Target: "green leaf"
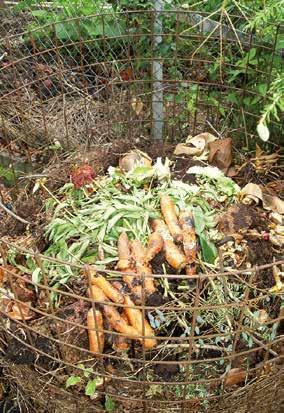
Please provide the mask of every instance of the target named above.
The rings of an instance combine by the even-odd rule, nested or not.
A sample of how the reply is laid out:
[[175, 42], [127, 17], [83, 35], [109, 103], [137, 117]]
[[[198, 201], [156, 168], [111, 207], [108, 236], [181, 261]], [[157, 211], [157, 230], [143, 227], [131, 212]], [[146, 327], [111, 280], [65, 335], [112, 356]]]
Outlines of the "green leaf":
[[39, 284], [41, 280], [41, 269], [38, 267], [33, 271], [32, 276], [32, 282], [36, 284]]
[[67, 379], [66, 384], [66, 388], [71, 387], [69, 386], [73, 386], [77, 384], [81, 381], [81, 377], [77, 376], [71, 376]]
[[96, 379], [92, 379], [94, 380], [89, 380], [87, 384], [85, 389], [85, 393], [87, 396], [91, 396], [95, 393], [97, 384]]
[[104, 406], [106, 411], [109, 413], [115, 412], [114, 411], [115, 407], [115, 403], [111, 396], [107, 395], [105, 397], [105, 406]]
[[202, 251], [203, 259], [207, 262], [213, 264], [217, 256], [217, 251], [215, 245], [210, 241], [203, 235], [199, 235], [200, 242]]
[[204, 215], [196, 209], [194, 211], [193, 209], [194, 224], [196, 232], [199, 236], [202, 233], [205, 227], [205, 222]]
[[84, 371], [84, 377], [89, 378], [90, 374], [94, 373], [93, 372], [93, 369], [91, 368], [85, 368]]

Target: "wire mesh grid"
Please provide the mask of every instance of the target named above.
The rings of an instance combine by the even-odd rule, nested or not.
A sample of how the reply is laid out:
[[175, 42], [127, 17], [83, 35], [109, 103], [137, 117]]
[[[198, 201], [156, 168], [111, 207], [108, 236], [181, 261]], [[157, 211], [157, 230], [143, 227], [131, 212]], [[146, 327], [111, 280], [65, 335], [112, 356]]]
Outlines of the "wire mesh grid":
[[[238, 136], [246, 139], [247, 145], [254, 135], [259, 113], [250, 111], [244, 102], [251, 100], [265, 103], [266, 95], [248, 85], [247, 78], [253, 76], [266, 90], [273, 79], [272, 68], [276, 58], [282, 60], [275, 49], [282, 26], [271, 27], [271, 43], [261, 44], [252, 33], [235, 32], [229, 22], [243, 20], [237, 16], [228, 16], [225, 25], [223, 15], [213, 28], [210, 14], [202, 13], [196, 23], [196, 12], [169, 10], [159, 13], [159, 22], [162, 26], [157, 35], [156, 16], [154, 10], [109, 12], [65, 19], [61, 21], [52, 18], [43, 26], [33, 17], [22, 12], [17, 17], [25, 29], [19, 33], [10, 34], [8, 28], [1, 42], [2, 53], [1, 68], [1, 111], [3, 135], [7, 141], [18, 139], [38, 146], [59, 139], [65, 147], [110, 141], [118, 137], [128, 137], [134, 140], [154, 133], [152, 104], [155, 108], [162, 103], [163, 121], [163, 137], [170, 140], [200, 131], [211, 129], [222, 135], [234, 133], [235, 141]], [[253, 51], [241, 61], [242, 52]], [[234, 77], [239, 79], [238, 83], [231, 84]], [[162, 84], [159, 78], [161, 69], [163, 77]], [[265, 58], [265, 71], [261, 64]], [[279, 132], [280, 123], [275, 125]], [[40, 9], [38, 13], [47, 11]]]
[[[146, 293], [142, 294], [142, 303], [138, 305], [96, 300], [89, 296], [48, 286], [48, 274], [44, 274], [43, 283], [35, 283], [27, 276], [21, 275], [7, 264], [5, 251], [10, 243], [3, 242], [1, 249], [4, 264], [3, 269], [8, 280], [7, 297], [18, 304], [20, 317], [15, 318], [1, 308], [1, 326], [13, 351], [9, 355], [16, 364], [27, 363], [33, 365], [49, 383], [56, 384], [62, 374], [63, 378], [83, 375], [87, 370], [92, 378], [96, 378], [98, 384], [95, 394], [97, 400], [107, 396], [117, 403], [117, 411], [123, 411], [124, 403], [131, 401], [138, 411], [191, 411], [194, 407], [203, 410], [212, 402], [234, 393], [229, 383], [227, 373], [235, 367], [243, 376], [245, 384], [255, 383], [266, 375], [274, 373], [276, 378], [281, 356], [281, 344], [284, 338], [277, 334], [283, 315], [279, 315], [273, 307], [277, 304], [268, 289], [257, 287], [256, 279], [266, 270], [272, 271], [272, 265], [283, 265], [284, 261], [240, 271], [199, 274], [192, 279], [186, 291], [172, 296], [165, 304], [152, 306], [146, 303]], [[91, 307], [95, 313], [99, 308], [106, 315], [110, 306], [120, 311], [130, 308], [143, 314], [141, 335], [133, 338], [131, 352], [115, 351], [108, 345], [121, 337], [127, 344], [129, 336], [111, 329], [109, 325], [95, 326], [94, 330], [99, 335], [103, 332], [108, 343], [104, 352], [94, 353], [88, 350], [87, 337], [87, 312]], [[204, 301], [204, 290], [207, 281], [216, 288], [229, 282], [231, 277], [237, 281], [244, 292], [239, 300], [227, 296], [212, 304]], [[177, 336], [166, 333], [169, 329], [155, 336], [157, 346], [148, 351], [144, 341], [154, 338], [145, 334], [145, 320], [154, 318], [168, 320], [168, 325], [179, 324], [185, 333]], [[29, 310], [35, 313], [39, 318], [32, 322], [26, 321], [26, 312], [27, 305], [19, 295], [18, 285], [23, 282], [36, 288], [42, 299], [42, 309], [29, 303]], [[253, 327], [256, 322], [253, 310], [265, 302], [271, 300], [269, 318], [262, 321], [258, 330]], [[202, 333], [202, 327], [211, 316], [219, 318], [223, 327], [211, 332]], [[166, 279], [170, 282], [186, 280], [185, 275], [154, 274], [155, 281]], [[126, 275], [118, 271], [105, 270], [98, 273], [110, 276], [113, 283]], [[57, 294], [61, 303], [65, 302], [65, 311], [48, 304], [53, 302], [52, 294]], [[36, 260], [42, 269], [45, 260], [51, 260], [43, 255], [28, 251]], [[84, 271], [84, 266], [67, 263], [75, 271]], [[92, 288], [92, 280], [85, 271], [86, 287]], [[252, 368], [255, 359], [259, 357], [264, 360]], [[143, 291], [146, 274], [140, 274]], [[23, 249], [19, 248], [18, 253], [28, 253]]]
[[[9, 162], [15, 162], [14, 153], [18, 144], [24, 144], [30, 154], [28, 162], [35, 165], [36, 150], [59, 143], [62, 148], [70, 149], [108, 143], [120, 138], [127, 138], [137, 144], [142, 140], [155, 135], [153, 107], [157, 104], [157, 96], [163, 99], [162, 133], [165, 140], [180, 140], [190, 134], [210, 130], [221, 135], [233, 135], [237, 139], [244, 139], [248, 147], [260, 113], [248, 110], [244, 99], [257, 99], [264, 104], [266, 95], [248, 86], [247, 78], [253, 76], [268, 87], [273, 79], [273, 61], [279, 58], [276, 48], [278, 36], [284, 29], [280, 26], [271, 27], [273, 41], [266, 44], [258, 41], [253, 33], [236, 31], [232, 22], [241, 21], [243, 17], [219, 15], [220, 22], [212, 27], [211, 14], [178, 9], [159, 12], [160, 29], [155, 28], [157, 15], [153, 10], [110, 12], [52, 20], [42, 26], [37, 18], [41, 15], [7, 9], [2, 10], [0, 109], [1, 117], [2, 153], [9, 153]], [[284, 261], [232, 272], [198, 274], [175, 295], [169, 295], [167, 303], [159, 305], [148, 304], [144, 286], [147, 275], [141, 274], [142, 302], [134, 307], [142, 314], [142, 335], [132, 340], [104, 324], [103, 331], [108, 342], [104, 353], [95, 354], [89, 351], [86, 316], [89, 309], [106, 311], [107, 306], [122, 311], [127, 305], [108, 301], [104, 304], [87, 297], [87, 289], [91, 282], [85, 274], [86, 283], [84, 293], [73, 293], [76, 288], [56, 289], [49, 285], [50, 274], [44, 270], [44, 263], [53, 259], [2, 240], [1, 254], [7, 286], [7, 297], [18, 305], [20, 315], [17, 320], [2, 309], [1, 327], [4, 344], [12, 349], [10, 356], [14, 363], [29, 362], [39, 374], [36, 378], [45, 386], [61, 386], [63, 397], [68, 397], [64, 387], [66, 379], [79, 375], [83, 387], [91, 377], [98, 379], [94, 398], [99, 403], [91, 408], [76, 406], [77, 411], [106, 411], [100, 405], [101, 400], [114, 400], [116, 412], [135, 408], [137, 412], [168, 411], [178, 412], [213, 410], [212, 403], [239, 393], [226, 383], [230, 369], [243, 376], [244, 390], [240, 397], [252, 407], [253, 393], [245, 390], [273, 373], [276, 383], [282, 354], [279, 328], [283, 315], [279, 314], [280, 299], [269, 292], [269, 288], [259, 288], [257, 280], [271, 272], [274, 265], [283, 265]], [[7, 247], [15, 248], [19, 256], [28, 254], [34, 258], [44, 273], [42, 283], [34, 283], [30, 277], [21, 275], [7, 264]], [[33, 321], [26, 320], [25, 312], [27, 307], [17, 289], [17, 282], [22, 282], [35, 288], [42, 301], [42, 307], [29, 306], [29, 310], [37, 316]], [[159, 327], [156, 347], [150, 351], [146, 349], [145, 319]], [[176, 285], [187, 279], [184, 275], [153, 274], [157, 286], [165, 280]], [[230, 279], [237, 281], [236, 298], [226, 294], [226, 286]], [[256, 310], [265, 307], [269, 318], [256, 325]], [[111, 281], [121, 280], [123, 273], [108, 270], [99, 272], [109, 276]], [[54, 306], [54, 293], [67, 305], [67, 313]], [[213, 319], [218, 328], [203, 335], [202, 328]], [[61, 262], [77, 272], [85, 270], [80, 263]], [[129, 346], [128, 352], [117, 351], [119, 338]], [[279, 388], [270, 383], [269, 392], [277, 400]], [[162, 64], [163, 78], [158, 77], [154, 63]], [[266, 58], [266, 70], [258, 69], [258, 62]], [[240, 76], [239, 84], [233, 86], [229, 79]], [[47, 5], [35, 8], [38, 13], [49, 10]], [[83, 403], [76, 392], [72, 403]], [[252, 53], [239, 63], [243, 51]], [[281, 124], [274, 123], [275, 131], [281, 131]], [[94, 330], [99, 336], [101, 329], [96, 325]], [[52, 404], [52, 395], [44, 401]], [[20, 28], [15, 25], [15, 15], [18, 19]], [[41, 320], [48, 320], [48, 328]]]

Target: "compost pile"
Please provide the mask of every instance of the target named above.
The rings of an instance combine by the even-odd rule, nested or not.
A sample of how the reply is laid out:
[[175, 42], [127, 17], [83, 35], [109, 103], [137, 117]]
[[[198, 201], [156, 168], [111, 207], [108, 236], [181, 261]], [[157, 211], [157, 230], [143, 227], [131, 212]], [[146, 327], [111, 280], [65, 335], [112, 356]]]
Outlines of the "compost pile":
[[[15, 333], [17, 329], [12, 320], [24, 321], [40, 332], [46, 334], [55, 328], [41, 313], [54, 313], [66, 321], [65, 325], [56, 325], [57, 333], [62, 339], [94, 353], [93, 361], [81, 362], [91, 356], [75, 349], [63, 349], [64, 359], [83, 370], [87, 381], [86, 394], [94, 397], [95, 391], [102, 382], [90, 376], [96, 363], [100, 363], [101, 353], [119, 354], [121, 359], [112, 361], [112, 370], [138, 378], [141, 371], [127, 359], [143, 350], [150, 359], [158, 355], [163, 360], [176, 360], [176, 370], [170, 372], [159, 367], [148, 373], [149, 377], [176, 380], [186, 374], [177, 362], [187, 359], [188, 351], [173, 340], [168, 343], [159, 340], [159, 336], [174, 337], [201, 336], [195, 342], [191, 357], [207, 359], [211, 356], [229, 355], [232, 351], [245, 350], [273, 340], [281, 333], [279, 323], [269, 321], [281, 316], [281, 295], [283, 291], [283, 269], [281, 265], [254, 273], [250, 270], [253, 266], [283, 259], [284, 228], [283, 224], [284, 202], [271, 185], [242, 182], [242, 172], [252, 165], [249, 161], [236, 171], [232, 166], [231, 148], [227, 154], [219, 149], [227, 145], [228, 140], [217, 140], [209, 134], [203, 133], [174, 148], [176, 158], [158, 157], [152, 159], [144, 152], [134, 149], [120, 156], [119, 165], [111, 165], [104, 176], [97, 175], [92, 165], [87, 162], [74, 166], [69, 181], [54, 192], [49, 189], [46, 176], [36, 180], [33, 187], [34, 196], [42, 197], [45, 208], [44, 232], [47, 245], [40, 259], [27, 251], [34, 248], [32, 232], [13, 239], [7, 237], [6, 258], [0, 273], [1, 291], [1, 309], [6, 327]], [[250, 379], [246, 374], [247, 367], [255, 367], [263, 359], [264, 351], [240, 358], [232, 364], [223, 360], [210, 369], [206, 363], [191, 375], [198, 378], [225, 376], [226, 386], [238, 385]], [[279, 153], [268, 155], [258, 148], [257, 169], [264, 171], [279, 159]], [[193, 311], [172, 311], [173, 304], [178, 308], [194, 306], [197, 288], [201, 304], [208, 304], [208, 309], [199, 310], [193, 327]], [[85, 381], [75, 372], [66, 379], [66, 386], [76, 385], [81, 392]], [[216, 388], [198, 385], [191, 396], [215, 394]], [[240, 333], [237, 350], [233, 345], [237, 321], [245, 330]], [[60, 294], [60, 290], [90, 298], [88, 302]], [[21, 276], [11, 289], [12, 276], [5, 273], [5, 267], [13, 273]], [[83, 330], [70, 328], [68, 321], [80, 323], [88, 327]], [[45, 343], [47, 353], [56, 354], [55, 344]], [[8, 356], [18, 364], [20, 355], [13, 349]], [[39, 285], [48, 285], [54, 288], [49, 296]], [[277, 356], [280, 350], [275, 346], [269, 351], [269, 357]], [[250, 300], [244, 311], [236, 304]], [[40, 360], [47, 368], [51, 368], [45, 357]], [[221, 304], [230, 304], [227, 308], [213, 309]], [[24, 248], [21, 255], [13, 242]], [[150, 389], [148, 396], [155, 397], [158, 393]], [[227, 273], [226, 278], [217, 275], [220, 271]], [[141, 305], [151, 307], [145, 311], [141, 309]], [[243, 269], [241, 276], [233, 271]], [[245, 292], [248, 284], [250, 288], [249, 295]], [[119, 306], [108, 305], [111, 301]]]

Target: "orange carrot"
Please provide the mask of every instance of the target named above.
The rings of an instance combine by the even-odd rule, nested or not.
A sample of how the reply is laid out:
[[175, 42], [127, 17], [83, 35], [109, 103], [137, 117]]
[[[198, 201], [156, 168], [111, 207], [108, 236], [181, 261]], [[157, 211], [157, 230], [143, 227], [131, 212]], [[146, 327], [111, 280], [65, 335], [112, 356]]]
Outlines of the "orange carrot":
[[92, 307], [88, 312], [87, 317], [87, 322], [89, 341], [89, 345], [90, 351], [94, 352], [95, 353], [102, 353], [103, 351], [104, 345], [104, 341], [103, 320], [102, 313], [98, 310], [93, 311]]
[[107, 298], [108, 298], [114, 302], [119, 303], [123, 303], [124, 299], [122, 295], [118, 292], [116, 288], [114, 288], [112, 284], [102, 276], [98, 276], [93, 278], [92, 283], [98, 287], [103, 291]]
[[96, 285], [92, 285], [90, 291], [90, 297], [94, 300], [98, 302], [107, 302], [108, 300], [106, 296], [102, 290], [98, 287]]
[[187, 258], [188, 263], [190, 264], [194, 263], [196, 259], [197, 247], [197, 242], [196, 233], [194, 227], [194, 225], [193, 216], [191, 212], [183, 211], [181, 211], [179, 217], [179, 221], [182, 229], [183, 237], [183, 246], [185, 254]]
[[126, 337], [122, 336], [115, 336], [114, 339], [113, 346], [114, 350], [119, 351], [126, 351], [128, 350], [130, 346], [130, 342], [129, 341]]
[[174, 243], [170, 235], [167, 227], [164, 221], [159, 219], [155, 219], [152, 223], [153, 230], [158, 232], [162, 236], [164, 243], [165, 258], [170, 265], [175, 269], [180, 270], [186, 266], [187, 260], [184, 254], [180, 250]]
[[129, 242], [126, 232], [122, 232], [119, 237], [118, 242], [118, 252], [119, 260], [117, 264], [117, 269], [120, 270], [124, 270], [131, 267], [131, 254]]
[[139, 331], [132, 326], [129, 325], [121, 316], [117, 310], [117, 309], [110, 305], [104, 305], [103, 308], [105, 314], [108, 321], [112, 328], [118, 332], [119, 332], [130, 338], [134, 338], [134, 339], [141, 335]]
[[188, 264], [186, 267], [186, 275], [190, 276], [188, 277], [195, 275], [196, 275], [196, 268], [195, 264]]
[[[140, 335], [138, 331], [133, 327], [128, 324], [121, 316], [118, 311], [113, 305], [103, 304], [103, 311], [111, 327], [117, 331], [124, 334], [129, 337], [134, 338]], [[107, 298], [102, 290], [93, 284], [91, 287], [91, 295], [94, 300], [101, 302], [106, 302]]]
[[146, 319], [144, 319], [144, 335], [143, 332], [143, 315], [141, 311], [139, 309], [133, 308], [134, 304], [133, 302], [127, 294], [125, 297], [125, 304], [132, 307], [125, 308], [124, 310], [130, 324], [131, 325], [138, 331], [141, 336], [146, 336], [151, 337], [153, 338], [138, 339], [140, 340], [142, 344], [144, 344], [145, 348], [152, 348], [157, 345], [157, 341], [154, 337], [154, 332], [152, 328]]
[[187, 262], [185, 255], [182, 252], [174, 243], [173, 241], [169, 240], [165, 240], [164, 243], [165, 256], [166, 260], [170, 265], [172, 267], [177, 270], [181, 270], [182, 269], [186, 266]]
[[[125, 307], [122, 316], [125, 320], [125, 317], [134, 328], [139, 332], [142, 337], [143, 333], [143, 317], [142, 313], [140, 309], [133, 308], [134, 304], [130, 297], [127, 294], [123, 296], [125, 300], [124, 303], [130, 307]], [[150, 348], [154, 347], [157, 343], [154, 337], [154, 332], [147, 320], [145, 318], [144, 322], [144, 326], [145, 336], [149, 336], [154, 338], [150, 338], [143, 340], [141, 337], [140, 341], [145, 343], [145, 348]], [[115, 282], [115, 286], [122, 294], [124, 290], [123, 285], [119, 282]]]
[[124, 299], [123, 297], [112, 285], [104, 276], [100, 275], [97, 276], [97, 273], [95, 268], [91, 266], [85, 266], [85, 271], [89, 277], [92, 285], [95, 285], [101, 289], [104, 293], [106, 297], [117, 303], [123, 303]]
[[142, 278], [142, 274], [146, 276], [144, 279], [145, 291], [147, 294], [151, 294], [155, 292], [156, 291], [154, 283], [153, 277], [149, 277], [152, 273], [152, 271], [150, 265], [146, 263], [146, 251], [139, 240], [136, 240], [132, 241], [131, 246], [132, 255], [136, 265], [136, 269], [138, 274], [140, 278]]
[[153, 232], [150, 236], [148, 242], [145, 259], [147, 263], [149, 262], [162, 250], [163, 246], [163, 239], [161, 235], [157, 232]]
[[136, 271], [130, 268], [120, 271], [124, 273], [123, 278], [123, 280], [127, 285], [131, 291], [134, 297], [137, 304], [142, 302], [142, 289], [141, 280], [139, 280], [137, 276], [131, 275], [127, 273], [135, 273]]
[[181, 242], [182, 240], [182, 231], [178, 223], [177, 215], [176, 215], [174, 202], [173, 201], [170, 196], [166, 195], [162, 195], [160, 200], [161, 208], [163, 216], [171, 234], [176, 242]]

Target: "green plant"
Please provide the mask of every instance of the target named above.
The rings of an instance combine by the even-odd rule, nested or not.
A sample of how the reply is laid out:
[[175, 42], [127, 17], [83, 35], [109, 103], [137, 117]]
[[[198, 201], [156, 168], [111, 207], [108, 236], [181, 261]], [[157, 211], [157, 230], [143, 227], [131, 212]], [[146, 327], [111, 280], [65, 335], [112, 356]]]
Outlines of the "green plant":
[[110, 395], [106, 395], [105, 398], [105, 405], [104, 405], [106, 412], [111, 413], [113, 413], [115, 410], [115, 403], [111, 396]]
[[16, 184], [15, 183], [17, 176], [13, 169], [9, 168], [5, 168], [4, 166], [0, 165], [0, 178], [3, 178], [5, 183], [9, 186], [14, 185], [12, 184]]
[[82, 370], [82, 375], [72, 375], [68, 377], [65, 384], [66, 388], [72, 387], [80, 384], [81, 388], [84, 388], [85, 395], [91, 397], [95, 394], [97, 386], [102, 384], [103, 379], [101, 377], [91, 378], [95, 375], [92, 368], [87, 368], [82, 364], [78, 364], [78, 368]]

